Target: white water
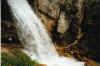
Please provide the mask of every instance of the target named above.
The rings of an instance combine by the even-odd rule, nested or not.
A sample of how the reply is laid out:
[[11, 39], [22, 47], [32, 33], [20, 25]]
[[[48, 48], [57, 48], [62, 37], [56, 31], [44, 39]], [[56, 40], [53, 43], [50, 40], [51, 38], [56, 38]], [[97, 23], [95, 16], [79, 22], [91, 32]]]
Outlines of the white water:
[[21, 41], [24, 46], [24, 47], [23, 51], [28, 55], [30, 56], [32, 60], [36, 60], [41, 64], [47, 64], [47, 66], [84, 66], [84, 63], [82, 62], [76, 61], [76, 60], [63, 57], [60, 57], [56, 51], [55, 47], [54, 47], [52, 42], [45, 29], [45, 28], [42, 23], [40, 19], [35, 15], [34, 10], [33, 12], [27, 1], [25, 0], [8, 0], [8, 3], [11, 8], [12, 11], [17, 21], [16, 22], [18, 26], [17, 29], [18, 27], [18, 34]]

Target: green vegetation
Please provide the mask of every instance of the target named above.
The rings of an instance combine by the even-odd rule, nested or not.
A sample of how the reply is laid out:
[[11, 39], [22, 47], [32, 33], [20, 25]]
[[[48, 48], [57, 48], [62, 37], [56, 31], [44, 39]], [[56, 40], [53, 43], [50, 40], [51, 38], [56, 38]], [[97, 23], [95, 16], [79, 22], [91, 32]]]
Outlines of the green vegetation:
[[36, 61], [32, 61], [28, 56], [21, 51], [19, 50], [15, 50], [17, 51], [10, 50], [10, 52], [15, 56], [13, 57], [12, 55], [12, 57], [7, 54], [8, 53], [3, 53], [2, 52], [1, 57], [2, 63], [1, 61], [1, 66], [36, 66], [38, 63]]

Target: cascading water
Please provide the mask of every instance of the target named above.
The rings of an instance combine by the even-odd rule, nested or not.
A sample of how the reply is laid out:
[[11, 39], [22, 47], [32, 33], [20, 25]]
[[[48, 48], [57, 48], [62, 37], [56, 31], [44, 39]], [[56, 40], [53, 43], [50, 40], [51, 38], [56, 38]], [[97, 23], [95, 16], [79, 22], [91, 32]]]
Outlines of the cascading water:
[[55, 47], [54, 47], [52, 42], [45, 29], [45, 28], [42, 23], [40, 19], [36, 16], [34, 12], [31, 8], [27, 1], [28, 0], [8, 0], [8, 3], [11, 8], [12, 11], [14, 16], [15, 16], [16, 20], [17, 27], [18, 31], [19, 38], [22, 43], [24, 47], [23, 51], [28, 55], [30, 56], [32, 60], [36, 60], [41, 64], [47, 64], [47, 66], [84, 66], [84, 63], [83, 62], [79, 62], [73, 59], [66, 58], [64, 57], [60, 57], [57, 53]]

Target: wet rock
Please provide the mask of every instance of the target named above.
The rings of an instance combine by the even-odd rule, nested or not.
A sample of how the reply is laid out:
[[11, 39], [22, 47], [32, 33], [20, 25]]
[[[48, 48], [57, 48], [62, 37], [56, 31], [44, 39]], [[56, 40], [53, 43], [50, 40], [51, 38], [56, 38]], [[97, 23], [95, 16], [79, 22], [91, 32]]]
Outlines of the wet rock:
[[99, 52], [100, 46], [100, 32], [98, 28], [100, 28], [100, 21], [99, 16], [100, 18], [99, 14], [100, 16], [100, 6], [99, 8], [100, 4], [99, 6], [100, 2], [100, 1], [96, 0], [98, 1], [93, 0], [89, 1], [91, 0], [88, 0], [88, 2], [86, 2], [85, 10], [84, 17], [82, 24], [82, 30], [84, 34], [84, 35], [79, 42], [80, 43], [79, 46], [83, 49], [87, 51], [91, 57], [89, 58], [91, 58], [99, 62], [100, 62], [100, 50]]

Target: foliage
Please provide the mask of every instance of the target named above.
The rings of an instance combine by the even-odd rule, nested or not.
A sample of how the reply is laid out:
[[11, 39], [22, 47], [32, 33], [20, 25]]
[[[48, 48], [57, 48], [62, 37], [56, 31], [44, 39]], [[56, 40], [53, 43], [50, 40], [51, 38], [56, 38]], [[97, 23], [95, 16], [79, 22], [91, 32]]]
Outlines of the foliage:
[[7, 54], [8, 53], [2, 53], [1, 56], [2, 63], [1, 61], [1, 66], [36, 66], [36, 64], [39, 64], [37, 62], [33, 61], [25, 54], [21, 51], [19, 50], [15, 50], [17, 51], [10, 50], [10, 52], [16, 57], [12, 57]]

